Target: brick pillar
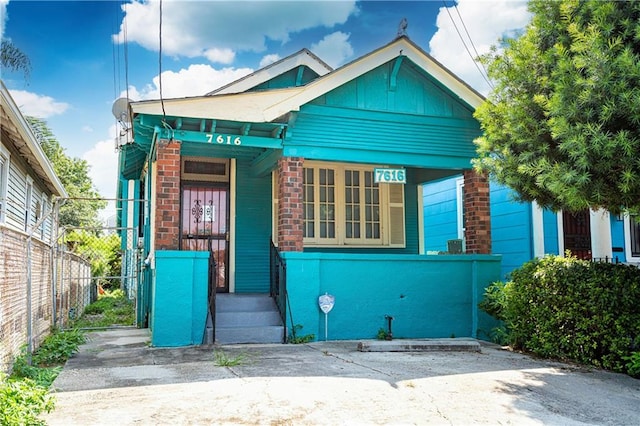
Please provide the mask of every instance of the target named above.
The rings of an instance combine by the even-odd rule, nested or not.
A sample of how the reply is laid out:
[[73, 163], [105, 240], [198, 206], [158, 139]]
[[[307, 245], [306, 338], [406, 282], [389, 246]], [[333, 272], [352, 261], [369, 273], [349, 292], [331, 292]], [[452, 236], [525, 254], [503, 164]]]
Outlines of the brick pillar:
[[283, 157], [278, 160], [278, 210], [277, 214], [278, 226], [278, 233], [277, 237], [278, 247], [280, 251], [303, 252], [303, 228], [304, 224], [303, 217], [303, 158], [297, 157]]
[[179, 250], [180, 195], [180, 152], [181, 142], [173, 140], [159, 140], [157, 148], [157, 157], [156, 164], [157, 176], [155, 184], [156, 197], [155, 216], [155, 248], [159, 250]]
[[466, 252], [478, 254], [491, 254], [491, 231], [490, 208], [489, 181], [486, 175], [478, 174], [473, 170], [464, 170], [464, 206], [465, 228]]

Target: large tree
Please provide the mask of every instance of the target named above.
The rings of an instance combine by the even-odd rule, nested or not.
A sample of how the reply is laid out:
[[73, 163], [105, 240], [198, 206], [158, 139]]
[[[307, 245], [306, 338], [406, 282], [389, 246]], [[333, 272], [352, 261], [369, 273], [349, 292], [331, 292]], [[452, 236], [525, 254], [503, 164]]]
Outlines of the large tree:
[[640, 1], [611, 1], [571, 0], [561, 1], [533, 0], [528, 4], [533, 17], [525, 32], [517, 39], [505, 40], [503, 52], [494, 50], [483, 58], [495, 87], [486, 101], [475, 113], [485, 133], [477, 141], [479, 158], [476, 162], [477, 168], [490, 172], [493, 179], [514, 189], [524, 201], [536, 200], [540, 205], [553, 209], [580, 210], [586, 208], [605, 208], [615, 213], [625, 210], [640, 211]]
[[11, 71], [22, 71], [26, 79], [28, 79], [31, 69], [31, 63], [29, 57], [19, 49], [11, 42], [7, 40], [2, 40], [0, 44], [0, 71], [8, 70]]
[[55, 172], [70, 197], [61, 207], [59, 220], [61, 226], [82, 227], [97, 227], [101, 225], [98, 216], [98, 211], [106, 206], [106, 201], [102, 200], [89, 175], [89, 166], [87, 162], [79, 158], [69, 157], [61, 145], [43, 120], [33, 117], [26, 117], [44, 152], [51, 162]]

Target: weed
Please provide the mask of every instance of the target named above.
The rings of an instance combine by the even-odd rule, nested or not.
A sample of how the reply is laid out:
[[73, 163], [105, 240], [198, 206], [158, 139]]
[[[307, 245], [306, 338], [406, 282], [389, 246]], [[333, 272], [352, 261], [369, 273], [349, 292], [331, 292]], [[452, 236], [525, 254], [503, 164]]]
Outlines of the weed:
[[376, 338], [379, 340], [389, 340], [389, 333], [384, 328], [380, 328], [377, 333]]
[[222, 351], [214, 351], [214, 361], [216, 366], [231, 367], [240, 365], [246, 362], [246, 358], [247, 358], [245, 354], [239, 354], [231, 357], [226, 354]]
[[43, 412], [50, 412], [54, 406], [54, 401], [53, 396], [48, 393], [48, 388], [40, 385], [30, 379], [24, 378], [20, 379], [8, 378], [4, 375], [0, 374], [0, 424], [5, 425], [45, 425], [44, 421], [36, 417]]
[[135, 308], [133, 303], [126, 296], [122, 290], [115, 290], [111, 292], [108, 291], [102, 295], [94, 302], [86, 307], [80, 319], [74, 322], [74, 327], [79, 328], [104, 328], [115, 325], [133, 325], [135, 321]]
[[296, 324], [293, 328], [292, 332], [289, 336], [286, 342], [293, 344], [302, 344], [310, 342], [315, 340], [315, 334], [297, 335], [297, 332], [301, 330], [304, 327], [300, 324]]

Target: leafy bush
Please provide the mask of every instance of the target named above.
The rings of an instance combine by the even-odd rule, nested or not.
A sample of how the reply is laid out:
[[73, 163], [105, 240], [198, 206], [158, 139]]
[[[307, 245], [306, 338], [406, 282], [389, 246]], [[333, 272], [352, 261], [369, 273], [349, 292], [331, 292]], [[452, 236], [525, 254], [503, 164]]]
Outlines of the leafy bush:
[[118, 289], [113, 291], [106, 291], [104, 295], [99, 296], [98, 300], [87, 306], [84, 311], [81, 318], [74, 323], [74, 327], [79, 328], [93, 328], [106, 327], [114, 325], [133, 325], [135, 321], [135, 307], [132, 301], [128, 299], [122, 290]]
[[511, 273], [511, 280], [505, 284], [493, 284], [487, 288], [481, 308], [504, 322], [508, 331], [508, 340], [514, 348], [531, 352], [542, 357], [571, 360], [584, 364], [630, 373], [631, 367], [635, 364], [627, 359], [640, 344], [640, 270], [634, 266], [587, 262], [572, 257], [547, 256], [526, 263]]
[[40, 385], [29, 379], [12, 379], [0, 374], [0, 425], [42, 425], [46, 423], [37, 417], [41, 412], [50, 412], [54, 406], [54, 401], [52, 396], [48, 392], [48, 388]]

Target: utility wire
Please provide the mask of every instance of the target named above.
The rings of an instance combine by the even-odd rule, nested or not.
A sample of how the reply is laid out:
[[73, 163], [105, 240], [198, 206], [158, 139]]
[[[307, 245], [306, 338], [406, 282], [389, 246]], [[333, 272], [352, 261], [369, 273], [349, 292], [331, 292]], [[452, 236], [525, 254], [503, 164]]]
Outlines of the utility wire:
[[123, 43], [124, 57], [125, 75], [126, 95], [127, 101], [129, 98], [129, 84], [128, 75], [129, 75], [128, 71], [129, 67], [128, 56], [128, 45], [127, 22], [127, 16], [126, 3], [123, 3], [124, 18], [123, 21]]
[[159, 0], [159, 92], [162, 109], [163, 115], [163, 122], [165, 121], [166, 115], [163, 97], [162, 86], [162, 0]]
[[[477, 50], [474, 42], [469, 33], [466, 25], [460, 13], [456, 3], [454, 1], [454, 7], [459, 17], [466, 34], [470, 42], [474, 52], [476, 56], [474, 57], [479, 58], [480, 56]], [[483, 70], [485, 75], [487, 76], [486, 80], [491, 88], [494, 89], [492, 82], [488, 78], [488, 72], [484, 65], [481, 61], [475, 61], [479, 63]]]
[[[478, 71], [489, 86], [489, 87], [493, 88], [493, 86], [485, 74], [481, 69], [473, 55], [470, 51], [453, 17], [450, 12], [449, 8], [446, 2], [446, 0], [442, 0], [442, 1], [449, 16], [459, 37], [462, 42], [464, 47], [475, 66]], [[470, 42], [471, 40], [470, 36], [469, 38]]]

